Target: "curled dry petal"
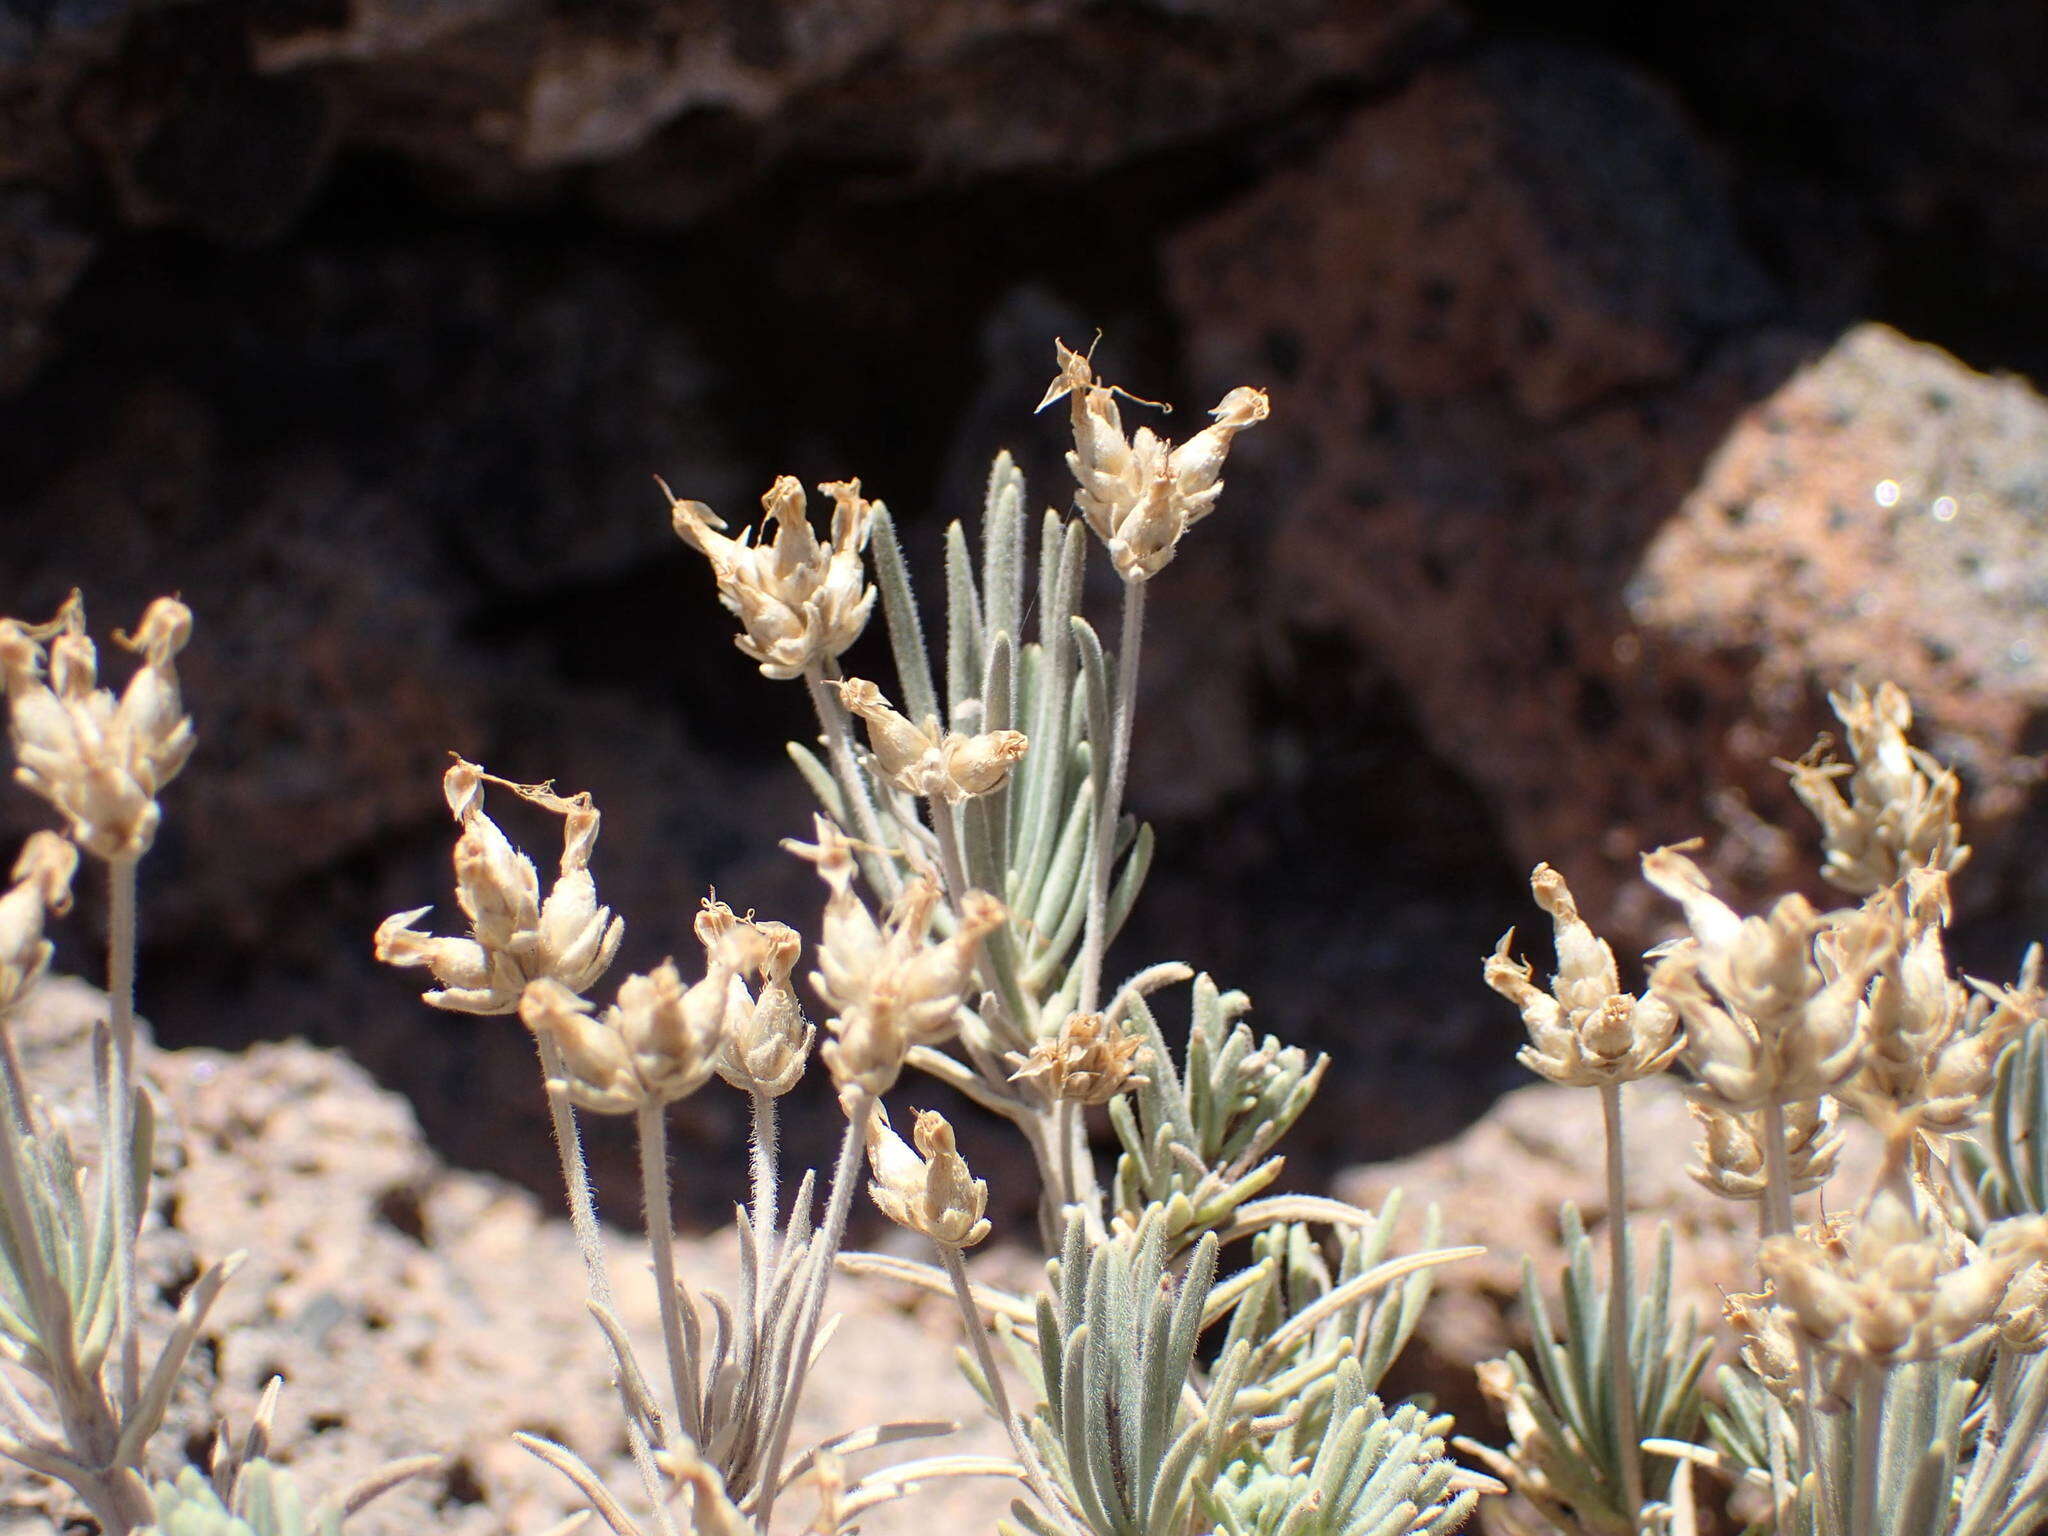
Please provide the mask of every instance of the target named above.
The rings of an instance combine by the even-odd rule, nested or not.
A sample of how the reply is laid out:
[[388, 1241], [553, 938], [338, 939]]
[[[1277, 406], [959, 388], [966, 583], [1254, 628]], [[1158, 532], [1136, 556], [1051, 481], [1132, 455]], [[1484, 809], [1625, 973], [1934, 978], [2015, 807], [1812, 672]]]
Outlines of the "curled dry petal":
[[736, 538], [723, 534], [724, 524], [705, 504], [670, 496], [672, 525], [685, 543], [705, 556], [712, 568], [721, 603], [739, 618], [743, 630], [734, 643], [771, 679], [793, 679], [843, 653], [862, 632], [875, 603], [876, 590], [866, 582], [862, 556], [879, 506], [861, 497], [858, 480], [823, 484], [818, 488], [834, 502], [830, 546], [821, 545], [810, 525], [803, 487], [793, 477], [782, 476], [761, 499], [774, 535], [765, 544], [745, 530]]
[[[503, 780], [458, 757], [444, 776], [444, 797], [462, 830], [454, 852], [457, 901], [470, 925], [467, 937], [437, 937], [414, 928], [430, 909], [422, 908], [388, 917], [376, 932], [375, 953], [386, 964], [427, 967], [443, 985], [425, 996], [432, 1006], [480, 1015], [516, 1012], [527, 984], [546, 977], [575, 993], [586, 992], [610, 966], [623, 936], [623, 922], [598, 902], [589, 866], [601, 819], [588, 794], [561, 797], [548, 785], [522, 785]], [[564, 819], [564, 840], [555, 880], [543, 898], [535, 865], [512, 845], [483, 807], [486, 786], [499, 786]]]

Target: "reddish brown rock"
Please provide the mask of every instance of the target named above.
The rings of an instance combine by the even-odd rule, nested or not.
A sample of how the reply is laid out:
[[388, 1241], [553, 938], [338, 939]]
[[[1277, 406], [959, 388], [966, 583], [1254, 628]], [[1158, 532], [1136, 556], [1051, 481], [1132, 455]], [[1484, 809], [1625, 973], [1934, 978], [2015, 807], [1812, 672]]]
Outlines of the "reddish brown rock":
[[[1705, 833], [1711, 868], [1745, 901], [1810, 877], [1804, 843], [1770, 832], [1757, 813], [1807, 835], [1771, 759], [1799, 755], [1826, 721], [1826, 691], [1890, 673], [1920, 690], [1931, 741], [1989, 789], [1974, 805], [1986, 836], [2011, 813], [2041, 682], [2033, 626], [2005, 623], [2031, 586], [2023, 549], [2041, 511], [2035, 478], [2048, 420], [2032, 394], [1869, 331], [1836, 347], [1769, 328], [1772, 299], [1735, 244], [1720, 186], [1664, 97], [1617, 68], [1540, 50], [1496, 49], [1361, 113], [1327, 149], [1186, 234], [1169, 267], [1204, 388], [1250, 379], [1274, 385], [1275, 418], [1233, 458], [1233, 493], [1276, 508], [1269, 621], [1298, 633], [1336, 633], [1371, 651], [1407, 692], [1434, 751], [1472, 776], [1520, 863], [1556, 862], [1619, 938], [1647, 940], [1664, 918], [1634, 879], [1639, 849]], [[1873, 516], [1873, 487], [1890, 475], [1904, 488], [1896, 515]], [[1946, 490], [1971, 511], [1945, 524], [1927, 511]], [[1826, 528], [1836, 506], [1850, 533]]]

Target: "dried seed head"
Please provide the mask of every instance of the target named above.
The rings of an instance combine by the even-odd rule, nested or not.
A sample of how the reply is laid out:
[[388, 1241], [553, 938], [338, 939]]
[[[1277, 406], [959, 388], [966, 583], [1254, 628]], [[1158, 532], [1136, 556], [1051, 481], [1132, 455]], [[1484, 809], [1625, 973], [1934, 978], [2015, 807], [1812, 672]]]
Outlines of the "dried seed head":
[[605, 1024], [623, 1040], [646, 1099], [667, 1104], [693, 1093], [711, 1076], [723, 1045], [731, 969], [714, 965], [700, 981], [686, 988], [672, 960], [668, 960], [647, 975], [631, 974], [619, 987], [616, 1004], [605, 1012]]
[[[529, 982], [551, 978], [573, 993], [586, 992], [611, 964], [623, 935], [623, 921], [598, 904], [588, 865], [601, 820], [587, 793], [561, 798], [547, 785], [519, 785], [490, 775], [458, 757], [444, 777], [444, 795], [462, 830], [454, 854], [458, 903], [471, 924], [468, 938], [428, 936], [413, 927], [430, 909], [425, 907], [387, 917], [375, 936], [376, 958], [395, 966], [427, 966], [442, 986], [424, 995], [430, 1006], [478, 1014], [503, 1014], [515, 1011]], [[543, 901], [534, 864], [513, 847], [483, 808], [485, 785], [496, 785], [564, 818], [564, 845], [555, 881]]]
[[[716, 1067], [721, 1077], [735, 1088], [774, 1097], [788, 1092], [802, 1076], [816, 1028], [806, 1021], [790, 980], [801, 951], [801, 937], [785, 924], [736, 918], [722, 903], [707, 901], [698, 921], [698, 933], [715, 964], [721, 957], [733, 972], [728, 994], [725, 1043]], [[756, 977], [758, 992], [748, 989], [746, 976]]]
[[670, 497], [672, 522], [678, 536], [710, 561], [722, 603], [741, 620], [738, 648], [758, 662], [765, 677], [791, 680], [845, 651], [863, 631], [875, 600], [875, 589], [866, 583], [862, 557], [878, 507], [860, 496], [858, 481], [826, 483], [818, 488], [834, 501], [830, 546], [820, 545], [810, 525], [804, 489], [794, 477], [782, 476], [761, 500], [776, 529], [771, 542], [762, 543], [748, 530], [735, 539], [722, 534], [724, 523], [703, 503]]
[[107, 861], [135, 860], [150, 848], [161, 815], [156, 797], [188, 760], [195, 740], [189, 717], [184, 715], [174, 661], [191, 634], [192, 613], [174, 598], [159, 598], [150, 604], [132, 637], [116, 632], [114, 641], [144, 658], [119, 699], [97, 685], [96, 652], [86, 633], [82, 598], [74, 591], [53, 619], [41, 626], [0, 619], [0, 684], [10, 699], [10, 734], [17, 761], [15, 779], [41, 796], [69, 820], [71, 837], [82, 848]]
[[1700, 1097], [1726, 1110], [1743, 1112], [1822, 1096], [1833, 1091], [1859, 1068], [1863, 1049], [1857, 1018], [1864, 988], [1892, 952], [1891, 926], [1879, 916], [1857, 911], [1820, 914], [1798, 895], [1782, 898], [1766, 917], [1740, 918], [1713, 894], [1705, 874], [1676, 846], [1643, 856], [1645, 878], [1683, 907], [1693, 937], [1667, 949], [1651, 975], [1651, 991], [1677, 1013], [1685, 1027], [1684, 1057]]
[[979, 1244], [991, 1229], [985, 1217], [987, 1190], [985, 1181], [974, 1179], [956, 1148], [953, 1130], [943, 1116], [933, 1111], [917, 1111], [913, 1134], [916, 1152], [891, 1129], [886, 1113], [878, 1105], [867, 1123], [867, 1150], [874, 1181], [869, 1188], [876, 1205], [889, 1219], [944, 1246], [961, 1249]]
[[1743, 1362], [1782, 1403], [1789, 1403], [1799, 1387], [1798, 1348], [1791, 1331], [1789, 1315], [1784, 1308], [1773, 1305], [1771, 1290], [1755, 1293], [1732, 1293], [1724, 1301], [1724, 1316], [1741, 1342], [1740, 1353]]
[[1534, 986], [1530, 967], [1511, 958], [1512, 929], [1504, 936], [1482, 972], [1488, 985], [1519, 1007], [1532, 1042], [1518, 1053], [1518, 1059], [1531, 1070], [1557, 1083], [1584, 1086], [1599, 1086], [1637, 1080], [1662, 1072], [1680, 1051], [1677, 1015], [1657, 996], [1636, 997], [1622, 990], [1612, 948], [1596, 937], [1579, 912], [1562, 874], [1542, 863], [1531, 875], [1532, 890], [1539, 905], [1552, 916], [1559, 967], [1547, 994]]
[[1021, 731], [1003, 730], [971, 736], [944, 730], [932, 716], [918, 727], [891, 707], [874, 684], [857, 678], [836, 684], [843, 705], [866, 722], [871, 750], [878, 768], [890, 782], [909, 793], [948, 804], [990, 793], [1002, 784], [1011, 764], [1023, 756], [1029, 743]]
[[1222, 488], [1220, 473], [1235, 434], [1267, 417], [1271, 407], [1264, 391], [1248, 387], [1233, 389], [1211, 413], [1213, 423], [1178, 448], [1143, 426], [1126, 438], [1113, 388], [1099, 383], [1087, 357], [1055, 342], [1059, 371], [1037, 409], [1042, 410], [1063, 397], [1069, 399], [1074, 448], [1066, 458], [1078, 484], [1075, 505], [1106, 547], [1125, 582], [1147, 581], [1171, 561], [1186, 531], [1212, 511]]
[[907, 1053], [917, 1045], [938, 1045], [953, 1034], [969, 990], [981, 941], [1007, 918], [1002, 904], [983, 892], [969, 890], [961, 900], [952, 935], [933, 943], [930, 932], [941, 894], [933, 883], [920, 877], [906, 885], [879, 924], [852, 888], [853, 862], [849, 841], [828, 819], [819, 816], [816, 844], [786, 843], [784, 847], [815, 864], [830, 890], [811, 984], [834, 1014], [826, 1023], [834, 1037], [820, 1052], [837, 1083], [858, 1083], [880, 1096], [894, 1083]]
[[2036, 1354], [2048, 1349], [2048, 1263], [2034, 1262], [2019, 1271], [2008, 1286], [1997, 1310], [1994, 1321], [2000, 1345], [2017, 1354]]
[[1875, 978], [1858, 1018], [1866, 1044], [1862, 1069], [1840, 1090], [1845, 1101], [1894, 1140], [1964, 1134], [1975, 1125], [1994, 1080], [1996, 1063], [2006, 1046], [2044, 1010], [2039, 984], [2027, 979], [2019, 987], [1966, 986], [1949, 973], [1942, 932], [1948, 916], [1947, 874], [1937, 869], [1914, 870], [1899, 884], [1867, 900], [1865, 910], [1892, 923], [1894, 950]]
[[1907, 1197], [1886, 1184], [1845, 1227], [1767, 1238], [1759, 1250], [1759, 1265], [1789, 1309], [1797, 1326], [1821, 1349], [1838, 1358], [1889, 1365], [1936, 1358], [1976, 1344], [1993, 1323], [2013, 1276], [2025, 1261], [2025, 1242], [1976, 1253], [1951, 1229], [1929, 1231]]
[[[1729, 1199], [1756, 1201], [1763, 1197], [1767, 1180], [1763, 1114], [1731, 1112], [1696, 1100], [1689, 1107], [1704, 1136], [1694, 1149], [1698, 1160], [1686, 1171], [1703, 1186]], [[1784, 1106], [1784, 1131], [1791, 1190], [1796, 1195], [1820, 1187], [1835, 1171], [1842, 1142], [1832, 1099], [1797, 1101]]]
[[1070, 1013], [1055, 1038], [1040, 1040], [1028, 1054], [1008, 1053], [1004, 1060], [1015, 1068], [1009, 1080], [1029, 1084], [1051, 1102], [1063, 1101], [1085, 1105], [1100, 1105], [1149, 1080], [1134, 1069], [1146, 1048], [1143, 1039], [1096, 1013]]
[[40, 830], [29, 835], [12, 869], [12, 886], [0, 895], [0, 1019], [13, 1009], [46, 972], [54, 949], [44, 932], [46, 914], [63, 915], [71, 906], [71, 885], [79, 858], [76, 845], [55, 833]]
[[527, 984], [517, 1004], [520, 1018], [532, 1032], [550, 1042], [559, 1054], [564, 1076], [548, 1080], [549, 1090], [566, 1094], [577, 1106], [602, 1114], [632, 1114], [648, 1101], [646, 1090], [635, 1070], [632, 1053], [614, 1024], [591, 1016], [591, 1004], [551, 977], [541, 977]]
[[[1840, 889], [1866, 896], [1896, 883], [1917, 869], [1952, 873], [1965, 863], [1970, 850], [1962, 844], [1957, 812], [1959, 785], [1955, 775], [1924, 750], [1911, 746], [1905, 738], [1913, 720], [1910, 702], [1902, 689], [1887, 680], [1870, 695], [1859, 685], [1829, 699], [1848, 736], [1854, 766], [1813, 757], [1796, 764], [1780, 764], [1790, 773], [1794, 792], [1822, 824], [1826, 854], [1823, 877]], [[1850, 792], [1844, 796], [1840, 781], [1846, 776]]]

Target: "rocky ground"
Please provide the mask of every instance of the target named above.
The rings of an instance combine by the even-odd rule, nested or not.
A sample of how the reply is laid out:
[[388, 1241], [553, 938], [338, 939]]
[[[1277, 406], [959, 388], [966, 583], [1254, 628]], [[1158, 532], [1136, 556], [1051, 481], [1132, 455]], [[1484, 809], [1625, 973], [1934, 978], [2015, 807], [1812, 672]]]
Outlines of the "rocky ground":
[[[1641, 847], [1703, 834], [1707, 867], [1743, 902], [1812, 880], [1806, 834], [1777, 769], [1828, 727], [1828, 690], [1894, 676], [1914, 690], [1924, 740], [1962, 772], [1975, 860], [1959, 886], [1962, 962], [1997, 978], [2042, 930], [2048, 482], [2048, 153], [2038, 73], [2045, 13], [2001, 0], [1611, 3], [1607, 0], [774, 0], [291, 0], [15, 0], [0, 31], [0, 611], [40, 617], [81, 584], [103, 629], [177, 588], [200, 619], [183, 671], [202, 740], [144, 873], [144, 1003], [172, 1054], [302, 1037], [347, 1054], [412, 1106], [445, 1186], [475, 1189], [450, 1232], [540, 1219], [478, 1170], [551, 1199], [553, 1156], [517, 1034], [431, 1012], [367, 954], [379, 918], [449, 894], [438, 772], [451, 747], [506, 774], [593, 790], [607, 817], [595, 867], [640, 969], [676, 947], [704, 889], [808, 926], [817, 884], [774, 849], [808, 814], [780, 745], [808, 729], [801, 695], [758, 679], [665, 520], [652, 473], [741, 520], [774, 473], [863, 478], [900, 516], [921, 569], [1005, 442], [1048, 502], [1065, 497], [1056, 421], [1028, 418], [1050, 372], [1050, 337], [1091, 337], [1110, 376], [1192, 414], [1241, 381], [1271, 389], [1275, 418], [1240, 441], [1225, 498], [1155, 595], [1132, 792], [1163, 852], [1119, 960], [1183, 956], [1254, 995], [1262, 1025], [1333, 1055], [1324, 1109], [1296, 1134], [1293, 1176], [1306, 1187], [1450, 1140], [1518, 1082], [1513, 1013], [1477, 984], [1477, 959], [1530, 911], [1526, 870], [1552, 861], [1624, 952], [1657, 939], [1665, 916], [1632, 874]], [[705, 1159], [684, 1213], [704, 1233], [722, 1223], [744, 1136], [734, 1109], [705, 1094], [677, 1118]], [[828, 1158], [834, 1112], [815, 1094], [791, 1116], [795, 1157]], [[69, 969], [97, 974], [92, 891], [64, 935]], [[633, 1206], [623, 1148], [598, 1148], [609, 1208]], [[997, 1204], [1028, 1205], [1026, 1171], [993, 1161]], [[4, 796], [7, 845], [41, 813]]]

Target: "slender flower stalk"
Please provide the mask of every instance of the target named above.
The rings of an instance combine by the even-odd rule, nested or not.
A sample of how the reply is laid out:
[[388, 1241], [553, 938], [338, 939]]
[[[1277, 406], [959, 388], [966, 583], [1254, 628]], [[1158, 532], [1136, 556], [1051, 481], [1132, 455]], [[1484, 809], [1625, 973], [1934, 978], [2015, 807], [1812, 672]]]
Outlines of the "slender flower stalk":
[[1635, 1527], [1640, 1529], [1645, 1504], [1633, 1363], [1631, 1358], [1629, 1313], [1635, 1293], [1631, 1270], [1626, 1181], [1626, 1161], [1621, 1084], [1617, 1082], [1600, 1085], [1606, 1148], [1610, 1292], [1606, 1312], [1610, 1374], [1609, 1388], [1614, 1401], [1618, 1438], [1625, 1452], [1621, 1464], [1623, 1498]]

